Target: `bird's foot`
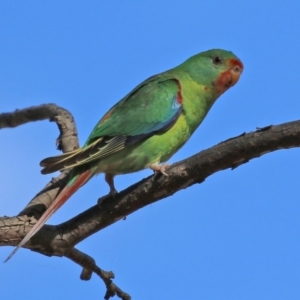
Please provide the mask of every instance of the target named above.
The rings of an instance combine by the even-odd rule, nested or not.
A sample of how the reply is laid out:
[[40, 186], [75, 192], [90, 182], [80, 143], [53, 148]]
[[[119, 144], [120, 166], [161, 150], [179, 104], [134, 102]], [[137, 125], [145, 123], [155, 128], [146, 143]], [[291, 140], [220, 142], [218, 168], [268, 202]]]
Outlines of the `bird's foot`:
[[105, 203], [108, 199], [113, 198], [118, 194], [117, 190], [113, 189], [115, 190], [112, 190], [106, 195], [99, 198], [97, 202], [98, 207], [101, 208], [102, 205], [105, 204]]
[[166, 170], [166, 169], [171, 165], [166, 163], [161, 165], [160, 165], [157, 163], [153, 163], [155, 164], [150, 165], [150, 169], [154, 171], [156, 173], [161, 173], [166, 176], [167, 176], [169, 175], [165, 172]]
[[98, 199], [97, 203], [100, 208], [104, 203], [105, 201], [110, 198], [114, 198], [118, 193], [116, 189], [115, 190], [114, 181], [114, 174], [106, 173], [105, 176], [105, 180], [108, 184], [110, 188], [110, 193]]

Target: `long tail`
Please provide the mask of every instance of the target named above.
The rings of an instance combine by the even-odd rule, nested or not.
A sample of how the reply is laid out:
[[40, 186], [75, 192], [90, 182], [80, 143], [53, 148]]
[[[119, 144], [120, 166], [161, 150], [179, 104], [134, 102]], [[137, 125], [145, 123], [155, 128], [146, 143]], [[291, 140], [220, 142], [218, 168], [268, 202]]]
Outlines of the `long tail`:
[[48, 208], [37, 222], [31, 229], [23, 239], [13, 251], [7, 258], [4, 262], [7, 262], [18, 250], [21, 247], [34, 235], [36, 234], [45, 223], [68, 199], [83, 185], [94, 175], [91, 169], [89, 169], [74, 177], [73, 177], [60, 193], [57, 197]]

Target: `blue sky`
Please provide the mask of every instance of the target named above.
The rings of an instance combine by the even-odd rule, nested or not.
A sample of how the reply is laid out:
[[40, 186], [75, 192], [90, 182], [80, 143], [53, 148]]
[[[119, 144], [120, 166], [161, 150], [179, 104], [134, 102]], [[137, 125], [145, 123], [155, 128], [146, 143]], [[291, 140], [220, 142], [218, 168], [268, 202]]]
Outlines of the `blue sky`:
[[[0, 112], [7, 112], [33, 105], [53, 102], [70, 110], [76, 119], [82, 145], [95, 124], [110, 107], [145, 78], [177, 65], [193, 54], [212, 48], [221, 48], [233, 51], [244, 62], [245, 70], [239, 83], [219, 99], [203, 123], [186, 145], [171, 159], [171, 163], [185, 158], [230, 137], [264, 126], [298, 119], [300, 114], [299, 89], [299, 66], [300, 38], [299, 1], [243, 1], [165, 1], [4, 1], [0, 1]], [[142, 209], [79, 244], [78, 248], [92, 256], [103, 269], [115, 271], [117, 285], [137, 299], [300, 299], [300, 256], [299, 149], [273, 152], [231, 171], [219, 172], [200, 185], [195, 185], [165, 200]], [[39, 160], [58, 153], [55, 148], [55, 140], [58, 134], [55, 124], [45, 121], [26, 125], [13, 129], [0, 130], [1, 148], [0, 201], [1, 215], [15, 216], [52, 177], [40, 175]], [[79, 281], [80, 268], [65, 258], [48, 258], [21, 248], [15, 257], [0, 268], [1, 295], [6, 299], [101, 299], [105, 291], [102, 282], [95, 276], [88, 282]], [[100, 174], [85, 186], [50, 219], [49, 224], [57, 224], [95, 204], [97, 198], [109, 190]], [[147, 170], [134, 174], [116, 177], [116, 185], [119, 191], [152, 173]], [[0, 254], [2, 261], [12, 251], [12, 247], [1, 247]]]

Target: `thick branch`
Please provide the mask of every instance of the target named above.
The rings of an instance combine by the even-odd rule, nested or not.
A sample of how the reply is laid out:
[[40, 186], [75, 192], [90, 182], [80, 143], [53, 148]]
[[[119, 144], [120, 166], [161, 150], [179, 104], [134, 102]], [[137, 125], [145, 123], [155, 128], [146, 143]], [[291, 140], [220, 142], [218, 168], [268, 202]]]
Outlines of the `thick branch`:
[[300, 121], [295, 121], [276, 126], [269, 126], [247, 134], [243, 134], [237, 138], [232, 138], [173, 165], [167, 171], [168, 177], [157, 174], [149, 177], [128, 188], [119, 194], [115, 198], [107, 199], [99, 209], [96, 205], [70, 220], [60, 225], [64, 228], [68, 228], [64, 233], [64, 237], [69, 245], [74, 245], [94, 233], [123, 218], [141, 208], [170, 196], [179, 191], [197, 183], [201, 183], [207, 178], [216, 172], [230, 168], [233, 169], [253, 159], [261, 156], [273, 151], [292, 148], [300, 146]]
[[[269, 126], [265, 128], [227, 140], [213, 147], [203, 151], [185, 160], [172, 165], [167, 171], [168, 177], [157, 174], [142, 180], [118, 194], [115, 198], [107, 199], [102, 203], [100, 208], [96, 205], [68, 221], [57, 226], [46, 225], [26, 246], [30, 248], [48, 255], [64, 255], [75, 245], [92, 234], [127, 216], [135, 211], [152, 203], [170, 196], [177, 192], [194, 184], [203, 182], [206, 178], [219, 171], [230, 168], [234, 169], [238, 166], [260, 156], [276, 150], [292, 148], [300, 146], [300, 121], [296, 121], [276, 126]], [[29, 231], [29, 226], [19, 234], [19, 239], [9, 240], [1, 238], [1, 224], [0, 227], [0, 244], [5, 245], [14, 245]]]
[[[300, 147], [300, 120], [275, 126], [270, 126], [228, 140], [173, 165], [167, 169], [168, 176], [157, 174], [144, 179], [123, 191], [113, 198], [100, 199], [96, 205], [68, 221], [56, 226], [46, 225], [27, 243], [26, 247], [42, 254], [49, 255], [65, 256], [83, 267], [81, 278], [88, 281], [93, 271], [105, 282], [107, 290], [105, 300], [117, 294], [121, 299], [131, 299], [128, 295], [118, 288], [112, 281], [113, 273], [101, 270], [92, 258], [74, 248], [76, 244], [94, 233], [123, 218], [141, 208], [172, 195], [178, 191], [194, 184], [203, 182], [206, 178], [219, 171], [229, 168], [233, 169], [252, 159], [276, 150]], [[65, 185], [68, 172], [65, 172], [53, 179], [42, 191], [38, 193], [22, 212], [16, 217], [11, 218], [5, 217], [0, 218], [0, 245], [16, 245], [23, 238], [43, 212], [55, 198], [60, 188]], [[78, 146], [76, 126], [72, 117], [67, 111], [51, 104], [17, 111], [10, 116], [10, 114], [0, 114], [0, 128], [17, 126], [30, 121], [49, 119], [56, 122], [60, 131], [60, 136], [58, 140], [58, 147], [66, 151], [72, 150]]]

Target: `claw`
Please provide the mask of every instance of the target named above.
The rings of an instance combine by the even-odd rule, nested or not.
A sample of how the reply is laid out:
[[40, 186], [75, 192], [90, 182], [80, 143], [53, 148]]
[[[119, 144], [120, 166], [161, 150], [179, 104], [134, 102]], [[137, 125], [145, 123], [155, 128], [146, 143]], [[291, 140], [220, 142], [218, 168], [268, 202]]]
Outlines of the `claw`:
[[160, 165], [157, 163], [153, 163], [155, 164], [150, 165], [150, 169], [154, 171], [156, 173], [161, 173], [165, 176], [169, 176], [168, 175], [165, 171], [166, 171], [166, 167], [167, 168], [171, 165], [166, 163], [161, 165]]

